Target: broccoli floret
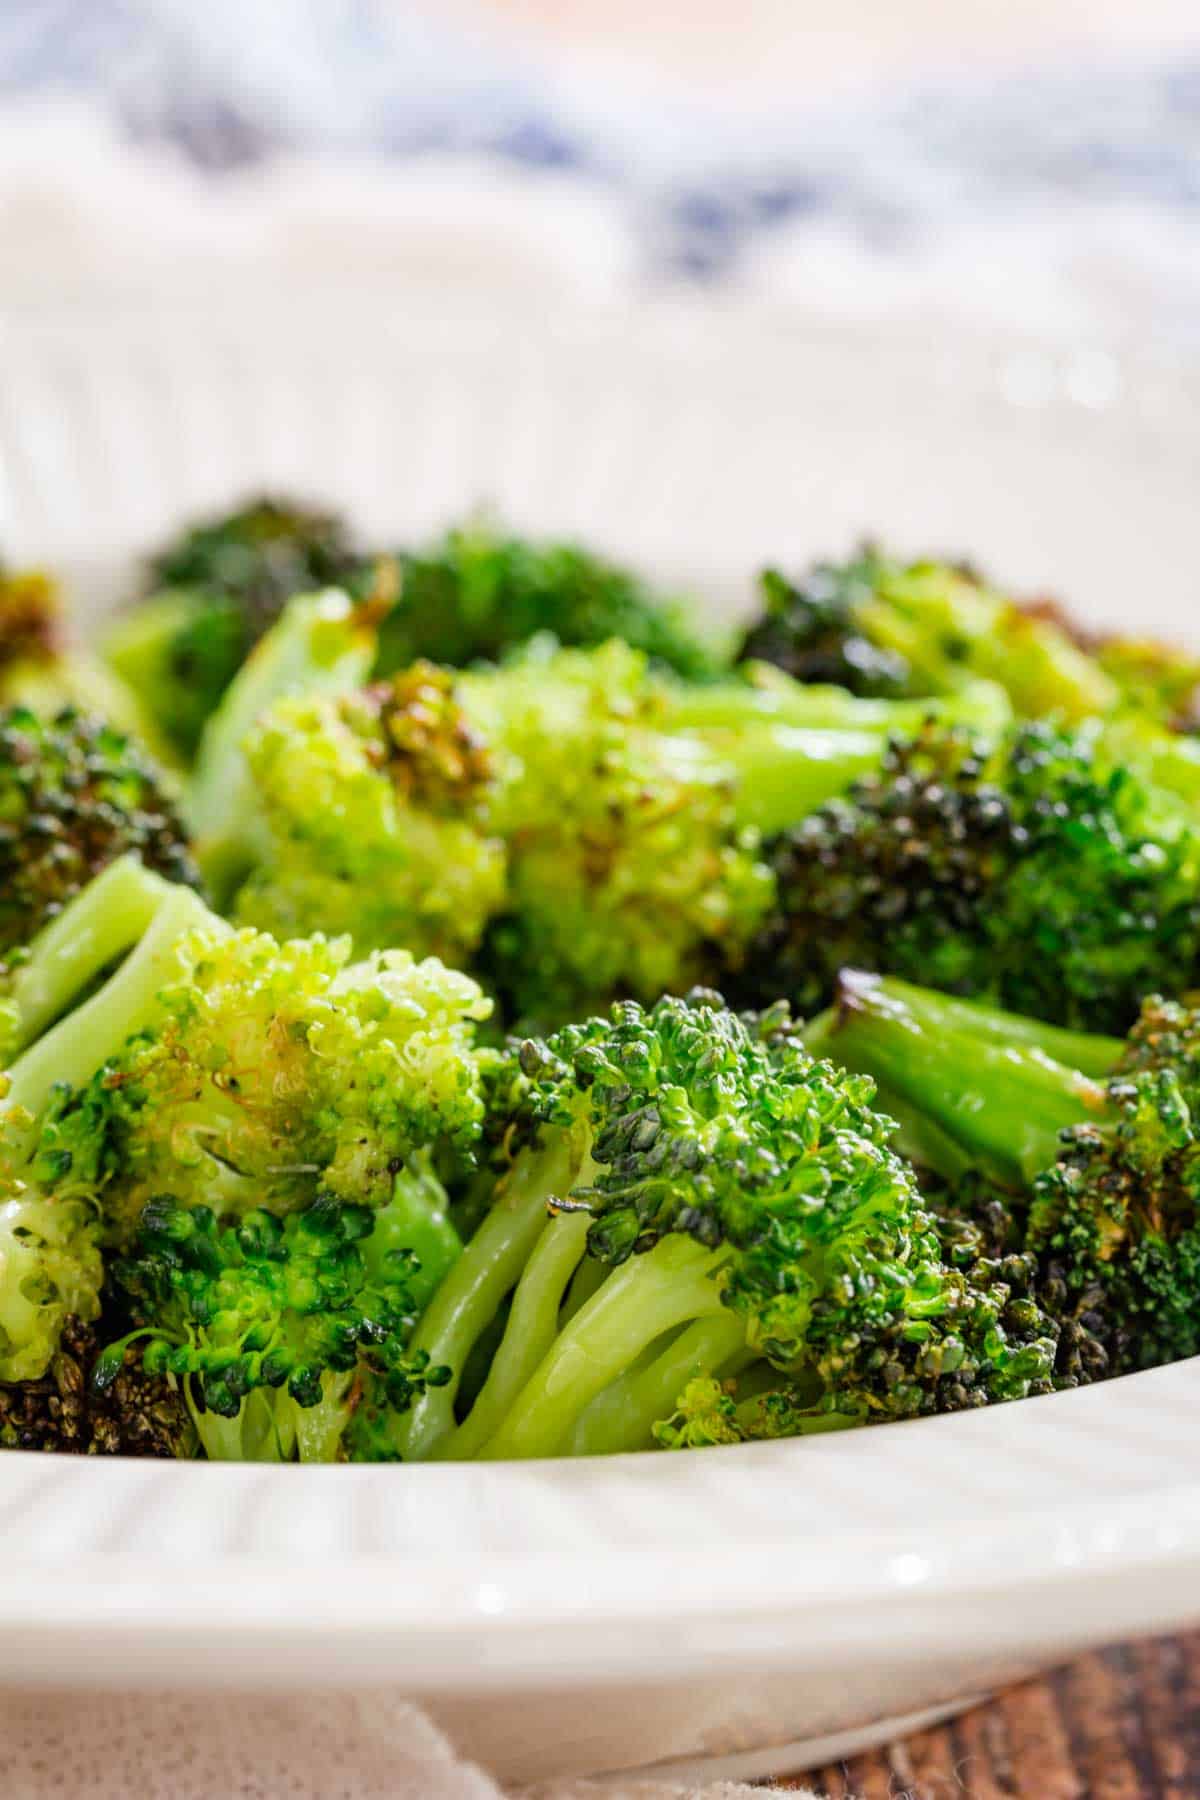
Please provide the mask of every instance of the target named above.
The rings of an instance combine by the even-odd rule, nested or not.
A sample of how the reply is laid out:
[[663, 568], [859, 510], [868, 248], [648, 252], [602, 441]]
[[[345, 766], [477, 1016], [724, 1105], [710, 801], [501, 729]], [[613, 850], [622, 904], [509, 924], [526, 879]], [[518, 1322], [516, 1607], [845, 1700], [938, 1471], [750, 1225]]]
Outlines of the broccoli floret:
[[92, 1374], [100, 1354], [99, 1328], [68, 1316], [48, 1371], [41, 1379], [0, 1387], [0, 1448], [88, 1454], [169, 1458], [194, 1456], [198, 1442], [181, 1394], [164, 1379], [144, 1373], [140, 1351], [132, 1345], [111, 1372], [102, 1392], [93, 1385]]
[[1127, 1041], [1050, 1032], [1041, 1044], [1029, 1032], [1029, 1023], [887, 979], [848, 974], [843, 981], [837, 1010], [810, 1030], [816, 1045], [879, 1082], [882, 1104], [896, 1103], [908, 1123], [905, 1145], [948, 1179], [959, 1211], [978, 1217], [979, 1187], [966, 1194], [963, 1175], [1007, 1190], [1014, 1213], [1002, 1233], [1009, 1247], [1015, 1242], [1030, 1268], [1029, 1293], [1059, 1327], [1054, 1381], [1061, 1387], [1200, 1353], [1200, 1051], [1200, 1017], [1180, 1003], [1148, 1000]]
[[396, 1205], [433, 1265], [455, 1244], [429, 1158], [444, 1153], [469, 1157], [483, 1117], [482, 1070], [472, 1034], [490, 1008], [471, 979], [399, 951], [352, 965], [348, 942], [319, 939], [279, 945], [263, 934], [234, 930], [211, 914], [195, 894], [142, 873], [137, 900], [153, 916], [116, 973], [23, 1051], [7, 1077], [0, 1201], [6, 1250], [0, 1257], [0, 1380], [31, 1380], [44, 1374], [66, 1317], [95, 1318], [102, 1272], [98, 1244], [125, 1242], [146, 1204], [161, 1193], [224, 1213], [301, 1211], [325, 1194], [345, 1204]]
[[21, 706], [0, 709], [0, 957], [28, 944], [88, 882], [123, 855], [132, 854], [168, 880], [196, 884], [198, 878], [170, 782], [131, 739], [111, 724], [68, 709], [46, 719]]
[[205, 725], [249, 653], [294, 594], [366, 580], [364, 559], [351, 547], [343, 522], [334, 515], [280, 499], [262, 498], [191, 529], [155, 557], [150, 567], [148, 595], [120, 620], [107, 641], [109, 663], [138, 694], [163, 731], [185, 756], [195, 753]]
[[[348, 939], [277, 942], [263, 932], [228, 930], [213, 920], [175, 939], [141, 1030], [92, 1066], [95, 1072], [54, 1109], [55, 1138], [83, 1165], [91, 1155], [102, 1181], [106, 1232], [119, 1241], [152, 1197], [169, 1192], [185, 1205], [207, 1204], [223, 1215], [262, 1208], [280, 1212], [303, 1209], [322, 1191], [348, 1203], [383, 1204], [408, 1159], [440, 1145], [467, 1152], [479, 1132], [483, 1104], [473, 1030], [491, 1009], [474, 982], [431, 959], [416, 963], [407, 952], [387, 952], [354, 965]], [[148, 1001], [132, 958], [108, 985], [122, 984], [131, 1016]], [[46, 1054], [46, 1038], [28, 1055]]]
[[655, 663], [690, 679], [704, 679], [720, 670], [720, 657], [691, 629], [683, 604], [655, 593], [631, 572], [571, 543], [536, 542], [506, 534], [478, 519], [454, 530], [425, 550], [400, 555], [400, 595], [381, 631], [379, 673], [391, 674], [422, 658], [461, 667], [479, 660], [495, 661], [539, 633], [551, 633], [562, 645], [598, 645], [616, 637], [645, 653]]
[[[644, 1009], [632, 1002], [545, 1041], [526, 1040], [493, 1100], [508, 1107], [495, 1200], [418, 1324], [411, 1345], [455, 1372], [446, 1387], [422, 1396], [399, 1428], [400, 1447], [408, 1458], [520, 1457], [637, 1449], [681, 1431], [679, 1408], [693, 1416], [696, 1381], [734, 1382], [740, 1435], [788, 1420], [796, 1430], [893, 1417], [1025, 1393], [1043, 1378], [1048, 1349], [1006, 1335], [1002, 1284], [979, 1289], [944, 1261], [910, 1172], [887, 1145], [892, 1123], [872, 1110], [872, 1087], [807, 1054], [783, 1010], [740, 1019], [714, 994], [699, 992]], [[463, 1418], [454, 1414], [459, 1377], [474, 1345], [511, 1295], [507, 1321], [486, 1380]], [[710, 1441], [726, 1412], [704, 1408]]]
[[948, 701], [892, 704], [856, 700], [838, 690], [805, 689], [776, 673], [703, 686], [658, 678], [642, 654], [615, 640], [595, 649], [565, 649], [543, 637], [500, 668], [450, 674], [421, 663], [386, 683], [360, 687], [375, 625], [372, 610], [331, 596], [294, 601], [235, 681], [204, 737], [191, 809], [207, 877], [234, 915], [282, 934], [334, 928], [350, 931], [360, 952], [390, 942], [462, 959], [474, 954], [513, 1016], [552, 1023], [627, 993], [650, 1001], [736, 961], [772, 901], [770, 878], [758, 854], [756, 832], [790, 822], [880, 764], [891, 730], [916, 728], [932, 706], [950, 719], [1004, 720], [1008, 705], [1000, 691], [977, 686]]
[[107, 720], [116, 731], [137, 740], [162, 761], [170, 761], [169, 746], [131, 689], [108, 667], [70, 639], [63, 619], [59, 588], [44, 570], [10, 570], [0, 564], [0, 706], [24, 708], [51, 718], [67, 709]]
[[869, 547], [844, 565], [820, 564], [795, 584], [773, 569], [761, 577], [765, 613], [745, 634], [740, 656], [774, 662], [801, 680], [839, 683], [856, 693], [892, 697], [956, 693], [966, 678], [981, 677], [1003, 686], [1019, 716], [1037, 718], [1053, 715], [1074, 722], [1111, 711], [1121, 702], [1121, 687], [1072, 635], [1058, 616], [1038, 606], [1024, 607], [988, 586], [970, 569], [930, 560], [905, 565]]
[[223, 1225], [206, 1206], [186, 1209], [163, 1197], [145, 1207], [128, 1254], [114, 1262], [113, 1274], [130, 1312], [134, 1329], [99, 1360], [93, 1383], [102, 1392], [123, 1367], [130, 1349], [138, 1344], [146, 1377], [165, 1377], [183, 1393], [202, 1449], [210, 1459], [335, 1461], [346, 1452], [345, 1436], [365, 1390], [369, 1386], [376, 1432], [382, 1412], [396, 1419], [420, 1394], [449, 1380], [449, 1371], [406, 1351], [417, 1308], [412, 1282], [416, 1259], [408, 1248], [373, 1247], [382, 1213], [320, 1196], [303, 1211], [282, 1218], [261, 1208]]
[[1200, 941], [1200, 840], [1190, 807], [1128, 769], [1112, 766], [1091, 735], [1027, 724], [992, 744], [936, 728], [890, 749], [883, 770], [780, 837], [769, 849], [780, 900], [750, 953], [741, 991], [749, 998], [786, 993], [804, 1010], [822, 1002], [842, 966], [868, 966], [1066, 1025], [1123, 1031], [1148, 990], [1184, 988], [1195, 972]]
[[475, 951], [489, 919], [501, 909], [505, 895], [506, 849], [489, 827], [489, 807], [495, 786], [491, 755], [454, 698], [450, 673], [422, 664], [353, 695], [281, 700], [252, 729], [244, 747], [260, 823], [260, 854], [233, 902], [235, 917], [284, 937], [309, 931], [350, 932], [359, 952], [401, 944], [415, 952], [462, 963]]

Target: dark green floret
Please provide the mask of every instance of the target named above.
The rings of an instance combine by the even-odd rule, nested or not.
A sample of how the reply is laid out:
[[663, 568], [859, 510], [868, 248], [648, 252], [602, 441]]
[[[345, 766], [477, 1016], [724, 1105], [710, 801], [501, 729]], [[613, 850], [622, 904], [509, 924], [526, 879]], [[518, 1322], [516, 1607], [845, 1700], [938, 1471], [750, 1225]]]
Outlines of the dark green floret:
[[266, 496], [192, 528], [155, 557], [149, 570], [148, 595], [119, 622], [106, 645], [110, 663], [138, 694], [177, 749], [186, 755], [194, 753], [206, 722], [249, 653], [294, 594], [369, 580], [363, 557], [352, 549], [343, 523], [336, 515]]
[[993, 743], [931, 727], [915, 740], [891, 746], [882, 770], [778, 838], [769, 848], [779, 906], [750, 953], [743, 991], [753, 997], [784, 992], [805, 1010], [823, 1001], [842, 966], [872, 967], [1062, 1024], [1121, 1031], [1131, 1024], [1144, 993], [1183, 990], [1194, 977], [1200, 953], [1200, 836], [1189, 804], [1111, 759], [1091, 735], [1030, 724]]
[[133, 740], [112, 725], [70, 709], [47, 719], [22, 706], [0, 709], [0, 956], [30, 942], [86, 884], [124, 854], [136, 855], [144, 866], [173, 881], [197, 884], [196, 872], [172, 784]]
[[139, 1345], [145, 1374], [169, 1378], [185, 1397], [201, 1445], [209, 1459], [334, 1460], [347, 1452], [346, 1435], [364, 1392], [395, 1421], [420, 1394], [449, 1380], [449, 1371], [406, 1351], [417, 1309], [413, 1251], [375, 1241], [380, 1216], [371, 1208], [318, 1199], [306, 1210], [283, 1217], [261, 1209], [222, 1225], [208, 1207], [186, 1208], [160, 1198], [144, 1209], [130, 1253], [114, 1262], [113, 1275], [133, 1321], [133, 1330], [100, 1358], [92, 1382], [101, 1392], [117, 1377], [130, 1346]]
[[390, 674], [420, 659], [461, 667], [477, 661], [496, 661], [538, 634], [549, 633], [565, 646], [595, 646], [617, 637], [659, 666], [690, 679], [704, 679], [720, 671], [721, 659], [691, 627], [684, 604], [654, 591], [634, 573], [574, 543], [521, 538], [478, 520], [450, 530], [439, 543], [399, 556], [400, 594], [381, 631], [379, 674]]

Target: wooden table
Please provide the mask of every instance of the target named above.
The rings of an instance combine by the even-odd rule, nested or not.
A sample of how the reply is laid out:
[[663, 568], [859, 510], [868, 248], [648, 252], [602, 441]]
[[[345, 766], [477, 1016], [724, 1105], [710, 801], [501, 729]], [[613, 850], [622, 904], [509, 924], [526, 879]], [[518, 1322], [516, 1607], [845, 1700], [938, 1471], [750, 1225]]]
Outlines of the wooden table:
[[1200, 1800], [1200, 1637], [1199, 1633], [1090, 1655], [1044, 1679], [1013, 1688], [994, 1701], [944, 1725], [836, 1767], [811, 1772], [791, 1785], [811, 1787], [830, 1800], [984, 1800]]

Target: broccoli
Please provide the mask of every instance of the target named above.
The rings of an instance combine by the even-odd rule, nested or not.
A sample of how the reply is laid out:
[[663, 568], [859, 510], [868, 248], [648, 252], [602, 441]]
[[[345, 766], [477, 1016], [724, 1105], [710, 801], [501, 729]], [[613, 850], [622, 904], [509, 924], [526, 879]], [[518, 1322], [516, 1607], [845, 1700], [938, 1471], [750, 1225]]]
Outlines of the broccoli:
[[[661, 1441], [698, 1442], [891, 1418], [1024, 1394], [1043, 1384], [1051, 1350], [1022, 1316], [1015, 1336], [1007, 1330], [1008, 1290], [988, 1272], [986, 1286], [946, 1265], [909, 1169], [887, 1146], [892, 1124], [872, 1109], [873, 1086], [807, 1054], [783, 1007], [760, 1017], [738, 1017], [714, 994], [698, 990], [685, 999], [663, 998], [648, 1012], [632, 1001], [543, 1041], [525, 1040], [494, 1087], [500, 1173], [491, 1207], [426, 1309], [408, 1348], [452, 1370], [449, 1382], [420, 1396], [398, 1427], [398, 1448], [408, 1458], [522, 1457], [636, 1449]], [[484, 1383], [464, 1416], [455, 1417], [459, 1379], [470, 1352], [510, 1296], [507, 1321]]]
[[369, 582], [363, 559], [352, 549], [343, 523], [334, 515], [303, 507], [290, 500], [263, 497], [190, 529], [155, 557], [150, 568], [148, 594], [118, 621], [105, 645], [110, 665], [136, 693], [172, 743], [188, 758], [196, 751], [206, 723], [255, 644], [294, 594], [354, 582]]
[[980, 1195], [1007, 1194], [1012, 1216], [998, 1234], [994, 1216], [988, 1230], [1016, 1245], [1032, 1267], [1031, 1294], [1058, 1325], [1055, 1382], [1061, 1387], [1175, 1360], [1200, 1353], [1200, 1015], [1187, 1004], [1149, 999], [1126, 1040], [1032, 1029], [1030, 1022], [889, 979], [846, 973], [835, 1009], [810, 1028], [809, 1043], [879, 1082], [881, 1101], [905, 1121], [900, 1143], [949, 1181], [952, 1202], [968, 1218], [980, 1218]]
[[779, 905], [750, 950], [739, 990], [749, 1000], [784, 992], [805, 1011], [824, 1001], [841, 966], [868, 966], [1065, 1025], [1120, 1031], [1129, 1025], [1147, 991], [1183, 989], [1194, 975], [1200, 943], [1200, 838], [1194, 810], [1180, 798], [1112, 760], [1093, 733], [1027, 723], [990, 742], [935, 727], [889, 749], [882, 771], [782, 835], [769, 848]]
[[59, 589], [51, 577], [41, 570], [9, 570], [0, 563], [0, 707], [22, 707], [51, 718], [67, 709], [104, 719], [118, 732], [137, 741], [163, 761], [171, 761], [169, 747], [131, 689], [105, 664], [69, 640], [63, 619]]
[[[68, 1315], [91, 1324], [99, 1310], [102, 1246], [126, 1244], [145, 1206], [159, 1195], [228, 1214], [302, 1211], [323, 1195], [342, 1203], [395, 1208], [388, 1236], [393, 1249], [406, 1228], [435, 1268], [456, 1246], [431, 1158], [469, 1156], [483, 1120], [482, 1067], [472, 1035], [490, 1008], [470, 978], [395, 951], [352, 965], [348, 941], [317, 939], [280, 945], [261, 933], [235, 930], [214, 916], [193, 892], [143, 872], [129, 905], [150, 921], [113, 974], [27, 1047], [7, 1076], [0, 1169], [0, 1381], [25, 1381], [45, 1375]], [[94, 885], [112, 900], [119, 870]]]
[[382, 626], [378, 673], [388, 675], [422, 659], [460, 667], [480, 660], [495, 661], [537, 634], [550, 633], [563, 645], [595, 646], [617, 637], [647, 655], [654, 664], [690, 679], [704, 679], [720, 671], [720, 658], [690, 627], [681, 603], [655, 594], [630, 572], [570, 543], [532, 541], [505, 534], [477, 519], [450, 532], [426, 549], [400, 555], [400, 597]]
[[916, 729], [928, 714], [995, 727], [1010, 716], [1003, 692], [982, 682], [945, 701], [882, 703], [800, 686], [772, 670], [702, 686], [655, 676], [643, 654], [616, 640], [593, 649], [564, 649], [543, 636], [498, 668], [453, 672], [424, 664], [363, 688], [377, 620], [375, 611], [333, 594], [294, 601], [235, 680], [204, 736], [190, 808], [206, 878], [234, 917], [283, 935], [327, 928], [350, 931], [360, 952], [394, 942], [462, 961], [474, 956], [513, 1016], [553, 1023], [627, 993], [645, 999], [684, 988], [737, 958], [771, 902], [770, 878], [757, 852], [757, 831], [790, 822], [879, 765], [891, 730]]
[[47, 719], [22, 706], [0, 709], [0, 956], [8, 957], [32, 940], [89, 881], [122, 856], [130, 853], [169, 880], [195, 885], [198, 879], [171, 784], [133, 740], [111, 724], [69, 709]]
[[[539, 640], [499, 670], [464, 674], [457, 684], [463, 707], [493, 749], [500, 781], [491, 819], [508, 846], [508, 906], [488, 934], [482, 963], [513, 1016], [545, 1024], [578, 1015], [625, 993], [648, 1002], [734, 966], [773, 903], [773, 884], [759, 852], [759, 834], [800, 818], [882, 761], [891, 729], [916, 726], [921, 714], [832, 691], [806, 690], [782, 676], [764, 686], [746, 679], [703, 686], [659, 680], [647, 670], [644, 657], [616, 641], [592, 650], [565, 650]], [[977, 691], [945, 704], [945, 716], [994, 719], [997, 696]]]
[[188, 1458], [196, 1453], [197, 1439], [181, 1393], [161, 1378], [144, 1373], [140, 1351], [132, 1345], [114, 1364], [102, 1389], [92, 1381], [100, 1354], [99, 1328], [69, 1316], [64, 1323], [58, 1345], [46, 1374], [37, 1380], [0, 1386], [0, 1448], [49, 1451], [64, 1453]]
[[456, 701], [449, 673], [420, 663], [404, 673], [354, 694], [284, 699], [268, 710], [246, 738], [245, 753], [259, 818], [261, 850], [233, 902], [235, 917], [283, 937], [314, 928], [352, 934], [359, 952], [396, 944], [458, 964], [475, 952], [489, 919], [503, 908], [506, 884], [506, 848], [490, 829], [488, 811], [495, 787], [492, 757]]
[[1122, 688], [1053, 613], [1042, 607], [1023, 607], [993, 589], [967, 568], [934, 561], [903, 564], [870, 547], [843, 565], [820, 564], [795, 584], [771, 568], [760, 579], [765, 612], [746, 632], [739, 655], [775, 663], [800, 680], [838, 683], [859, 694], [892, 697], [956, 693], [965, 679], [982, 677], [1004, 686], [1019, 717], [1037, 718], [1054, 715], [1073, 722], [1113, 711], [1122, 701]]
[[[412, 1282], [416, 1259], [408, 1247], [392, 1248], [379, 1229], [386, 1212], [319, 1196], [305, 1210], [282, 1217], [260, 1208], [224, 1224], [204, 1205], [188, 1209], [161, 1197], [146, 1205], [129, 1252], [114, 1263], [113, 1276], [134, 1324], [131, 1331], [107, 1349], [97, 1363], [92, 1385], [101, 1393], [120, 1375], [134, 1346], [140, 1346], [145, 1377], [164, 1377], [184, 1397], [199, 1444], [209, 1460], [332, 1461], [348, 1453], [386, 1454], [385, 1418], [390, 1428], [418, 1395], [449, 1380], [450, 1371], [406, 1350], [418, 1306]], [[355, 1437], [355, 1416], [365, 1401], [371, 1425]]]

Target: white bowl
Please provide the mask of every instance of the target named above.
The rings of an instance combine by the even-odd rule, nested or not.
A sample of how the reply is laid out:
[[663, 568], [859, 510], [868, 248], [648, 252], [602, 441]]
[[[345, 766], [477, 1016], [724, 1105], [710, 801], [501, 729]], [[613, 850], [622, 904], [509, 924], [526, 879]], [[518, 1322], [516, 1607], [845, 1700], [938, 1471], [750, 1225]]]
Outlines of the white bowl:
[[[760, 1774], [836, 1754], [963, 1703], [973, 1693], [1106, 1640], [1178, 1628], [1200, 1619], [1200, 1450], [1192, 1426], [1199, 1380], [1191, 1362], [1049, 1400], [856, 1434], [700, 1454], [501, 1466], [272, 1469], [0, 1455], [0, 1507], [8, 1549], [0, 1591], [0, 1680], [85, 1686], [389, 1686], [424, 1700], [465, 1752], [511, 1778], [652, 1764]], [[1200, 385], [1185, 369], [1088, 351], [806, 333], [749, 313], [706, 315], [675, 309], [537, 319], [455, 314], [335, 295], [207, 304], [165, 315], [0, 315], [0, 543], [13, 558], [43, 558], [68, 571], [85, 622], [128, 586], [130, 559], [187, 515], [266, 483], [342, 502], [366, 531], [400, 540], [486, 498], [520, 525], [579, 531], [693, 586], [716, 611], [745, 603], [755, 563], [841, 549], [866, 530], [907, 547], [965, 550], [1017, 585], [1063, 591], [1085, 617], [1196, 631], [1200, 613], [1193, 555]]]

